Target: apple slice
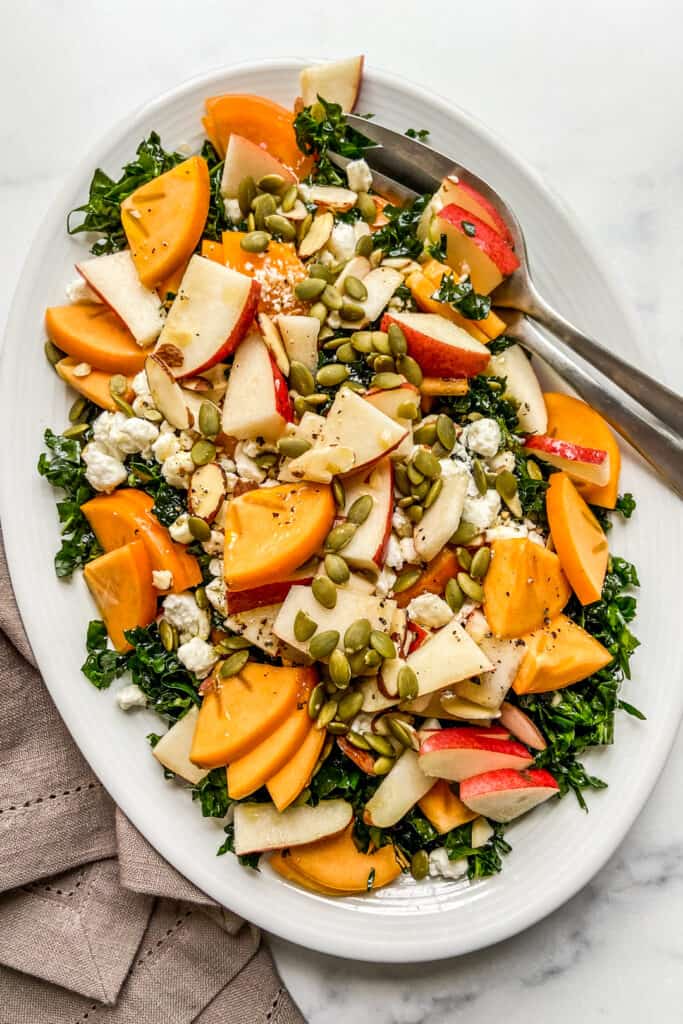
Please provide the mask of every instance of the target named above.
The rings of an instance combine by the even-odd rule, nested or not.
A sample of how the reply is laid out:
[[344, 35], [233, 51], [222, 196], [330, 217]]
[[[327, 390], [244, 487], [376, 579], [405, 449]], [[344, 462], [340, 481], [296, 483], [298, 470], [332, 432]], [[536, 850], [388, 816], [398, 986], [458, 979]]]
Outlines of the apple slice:
[[150, 393], [156, 409], [176, 430], [187, 430], [190, 426], [190, 413], [187, 402], [182, 390], [171, 372], [157, 356], [149, 355], [145, 362], [145, 371]]
[[300, 570], [283, 579], [266, 583], [261, 586], [241, 591], [228, 591], [227, 598], [229, 615], [235, 614], [255, 609], [269, 605], [282, 604], [293, 585], [309, 586], [314, 578], [310, 570]]
[[447, 465], [447, 471], [442, 473], [443, 484], [442, 489], [437, 499], [424, 515], [414, 532], [415, 549], [421, 560], [429, 562], [436, 556], [459, 526], [468, 486], [469, 476], [465, 467], [450, 461]]
[[365, 806], [363, 817], [365, 823], [371, 826], [386, 828], [393, 826], [435, 785], [433, 778], [425, 774], [420, 766], [418, 754], [414, 750], [406, 749], [396, 762]]
[[355, 454], [354, 471], [368, 467], [398, 447], [405, 438], [408, 432], [402, 425], [396, 423], [382, 412], [349, 388], [341, 387], [337, 393], [327, 416], [320, 440], [321, 445], [341, 445], [351, 449]]
[[371, 273], [372, 267], [368, 259], [362, 256], [353, 256], [346, 264], [341, 272], [335, 280], [335, 287], [344, 295], [344, 284], [347, 278], [351, 276], [355, 277], [360, 280], [363, 280]]
[[234, 850], [237, 855], [301, 845], [340, 833], [350, 822], [354, 813], [351, 805], [342, 799], [320, 801], [315, 807], [308, 806], [290, 807], [280, 813], [271, 803], [239, 803], [235, 805], [234, 822]]
[[485, 617], [481, 611], [477, 610], [470, 616], [465, 629], [489, 659], [493, 667], [490, 671], [483, 673], [476, 679], [465, 680], [455, 685], [455, 693], [461, 698], [487, 709], [489, 713], [498, 711], [517, 674], [518, 669], [526, 649], [522, 639], [500, 639], [493, 637]]
[[310, 66], [300, 72], [300, 84], [303, 106], [309, 106], [317, 101], [318, 95], [328, 102], [340, 104], [344, 113], [350, 113], [355, 105], [360, 88], [365, 57], [361, 56]]
[[117, 252], [76, 263], [76, 269], [96, 295], [119, 316], [139, 345], [145, 347], [152, 344], [158, 337], [164, 325], [164, 315], [157, 292], [144, 286], [141, 281], [129, 250]]
[[192, 475], [188, 492], [188, 508], [191, 515], [202, 519], [209, 524], [213, 521], [226, 494], [226, 477], [223, 469], [217, 462], [210, 462], [198, 467]]
[[490, 355], [486, 346], [472, 337], [463, 329], [435, 313], [402, 313], [392, 311], [386, 313], [380, 326], [386, 331], [392, 323], [400, 327], [405, 335], [409, 353], [419, 364], [425, 374], [440, 377], [471, 377], [483, 372], [488, 364]]
[[420, 766], [426, 775], [459, 782], [472, 776], [500, 769], [512, 769], [521, 770], [531, 765], [534, 759], [525, 746], [515, 741], [489, 738], [474, 730], [467, 728], [456, 727], [443, 729], [433, 732], [422, 742], [419, 755]]
[[334, 226], [334, 215], [330, 212], [323, 212], [316, 215], [308, 231], [299, 245], [299, 255], [301, 259], [305, 259], [313, 255], [325, 246], [329, 239]]
[[420, 390], [413, 385], [406, 382], [397, 388], [387, 389], [371, 389], [365, 395], [365, 400], [370, 402], [376, 408], [406, 429], [407, 435], [403, 442], [392, 453], [392, 458], [405, 458], [410, 456], [413, 444], [412, 435], [412, 419], [400, 416], [398, 412], [399, 407], [405, 403], [413, 403], [419, 412], [421, 399]]
[[282, 177], [285, 181], [293, 183], [297, 180], [291, 170], [282, 164], [264, 148], [239, 135], [232, 133], [228, 141], [223, 169], [221, 184], [221, 192], [224, 197], [233, 199], [237, 197], [240, 182], [249, 175], [256, 181], [267, 174], [276, 174]]
[[437, 195], [443, 206], [454, 204], [473, 214], [487, 224], [503, 238], [510, 246], [514, 247], [513, 239], [508, 227], [500, 214], [490, 201], [471, 185], [455, 176], [448, 176], [443, 181]]
[[390, 626], [395, 608], [395, 602], [370, 595], [366, 595], [354, 590], [337, 589], [337, 605], [332, 609], [326, 609], [316, 600], [310, 587], [300, 586], [292, 586], [284, 601], [273, 626], [274, 633], [284, 642], [304, 654], [308, 653], [308, 641], [301, 642], [296, 639], [294, 632], [294, 623], [298, 612], [306, 613], [317, 625], [317, 633], [335, 629], [340, 635], [338, 646], [343, 649], [343, 637], [347, 628], [358, 619], [367, 618], [370, 622], [372, 629], [387, 631]]
[[535, 750], [547, 750], [547, 743], [541, 732], [528, 715], [517, 706], [505, 701], [501, 706], [500, 723], [511, 732], [515, 738]]
[[251, 326], [256, 311], [260, 289], [258, 282], [214, 261], [195, 254], [190, 260], [154, 351], [169, 368], [176, 378], [194, 377], [215, 364], [235, 350]]
[[280, 602], [234, 613], [229, 613], [225, 620], [226, 627], [246, 639], [252, 644], [272, 657], [277, 657], [283, 655], [283, 645], [273, 631], [273, 625], [282, 607]]
[[355, 454], [351, 448], [341, 445], [318, 445], [292, 460], [281, 469], [279, 477], [284, 482], [305, 480], [321, 483], [330, 483], [333, 476], [349, 472], [353, 468], [355, 461]]
[[544, 769], [530, 769], [522, 772], [510, 769], [501, 769], [489, 771], [465, 780], [460, 784], [460, 797], [467, 806], [478, 813], [496, 822], [507, 823], [529, 811], [534, 807], [559, 793], [559, 787], [553, 776]]
[[403, 275], [398, 271], [388, 267], [378, 267], [366, 275], [363, 279], [363, 283], [367, 291], [367, 298], [360, 303], [364, 310], [364, 317], [358, 321], [339, 321], [342, 327], [358, 330], [375, 321], [387, 306], [395, 291], [403, 282]]
[[566, 472], [572, 479], [600, 486], [607, 484], [610, 478], [610, 454], [605, 450], [586, 447], [546, 435], [532, 435], [526, 439], [524, 447], [542, 460], [557, 468]]
[[259, 333], [254, 331], [249, 334], [239, 346], [235, 356], [224, 401], [222, 423], [223, 433], [239, 439], [254, 439], [261, 437], [268, 441], [276, 441], [283, 433], [287, 423], [293, 419], [286, 383], [270, 355]]
[[356, 500], [365, 495], [369, 495], [373, 501], [372, 507], [365, 521], [359, 526], [350, 542], [343, 550], [343, 558], [354, 569], [376, 573], [383, 563], [386, 547], [391, 533], [393, 510], [393, 469], [390, 459], [383, 459], [371, 472], [347, 478], [345, 485], [346, 501], [344, 515], [348, 515], [349, 510]]
[[196, 704], [165, 733], [152, 750], [153, 755], [165, 768], [194, 785], [198, 784], [211, 770], [199, 768], [190, 761], [189, 756], [198, 716], [198, 708]]
[[506, 378], [504, 397], [513, 399], [518, 407], [517, 412], [520, 429], [525, 433], [544, 434], [547, 428], [548, 416], [540, 385], [529, 359], [520, 345], [512, 345], [498, 355], [491, 356], [487, 369], [487, 374]]
[[447, 237], [447, 262], [457, 273], [468, 272], [475, 292], [488, 295], [500, 284], [505, 277], [513, 273], [520, 265], [512, 248], [499, 233], [471, 212], [455, 204], [449, 204], [441, 209], [435, 220], [437, 231]]
[[449, 623], [433, 633], [429, 639], [407, 657], [406, 664], [414, 670], [418, 680], [418, 696], [431, 693], [482, 672], [491, 670], [493, 666], [489, 660], [467, 633], [463, 627], [455, 618]]
[[387, 697], [379, 687], [376, 677], [369, 677], [363, 680], [357, 688], [363, 695], [363, 703], [361, 707], [362, 711], [368, 713], [374, 713], [394, 707], [399, 703], [398, 697]]
[[313, 372], [317, 368], [318, 356], [318, 337], [320, 330], [320, 321], [315, 317], [300, 315], [292, 315], [280, 314], [275, 318], [278, 327], [287, 357], [290, 362], [300, 362]]

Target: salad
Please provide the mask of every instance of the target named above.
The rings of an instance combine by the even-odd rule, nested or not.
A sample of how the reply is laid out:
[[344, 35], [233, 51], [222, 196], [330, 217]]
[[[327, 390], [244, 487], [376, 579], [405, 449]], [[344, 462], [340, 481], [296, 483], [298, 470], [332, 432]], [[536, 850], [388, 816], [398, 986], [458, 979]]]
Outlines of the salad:
[[[230, 94], [207, 98], [201, 152], [167, 151], [153, 132], [116, 179], [96, 169], [86, 202], [68, 216], [68, 231], [90, 236], [64, 304], [46, 310], [46, 357], [76, 396], [63, 432], [47, 431], [38, 470], [58, 491], [62, 538], [54, 569], [65, 580], [81, 569], [100, 615], [87, 625], [85, 677], [100, 689], [123, 677], [116, 699], [125, 712], [142, 706], [158, 712], [160, 725], [147, 739], [166, 779], [186, 787], [203, 815], [223, 819], [226, 850], [252, 869], [265, 862], [287, 881], [329, 897], [365, 893], [401, 876], [479, 879], [499, 871], [509, 847], [504, 826], [542, 803], [565, 795], [605, 786], [580, 760], [585, 749], [613, 742], [616, 710], [644, 717], [618, 696], [634, 648], [636, 568], [609, 550], [611, 518], [630, 518], [634, 498], [619, 494], [620, 450], [603, 417], [577, 398], [542, 391], [530, 362], [492, 307], [491, 291], [518, 266], [507, 227], [496, 210], [464, 181], [447, 177], [436, 192], [399, 208], [377, 193], [365, 155], [372, 144], [343, 120], [359, 96], [363, 59], [355, 58], [305, 69], [293, 112], [263, 97]], [[344, 171], [331, 162], [330, 150], [348, 158]]]

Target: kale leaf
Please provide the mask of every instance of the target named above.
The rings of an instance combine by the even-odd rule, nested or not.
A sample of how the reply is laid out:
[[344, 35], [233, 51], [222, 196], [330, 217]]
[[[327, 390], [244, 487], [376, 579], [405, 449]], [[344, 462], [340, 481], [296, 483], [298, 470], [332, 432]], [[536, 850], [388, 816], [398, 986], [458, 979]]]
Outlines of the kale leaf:
[[458, 421], [465, 419], [472, 414], [495, 419], [500, 426], [503, 439], [503, 447], [509, 447], [511, 433], [518, 429], [517, 407], [514, 402], [503, 396], [505, 387], [505, 377], [479, 375], [470, 379], [468, 392], [464, 395], [443, 397], [439, 399], [439, 410], [447, 413]]
[[228, 795], [227, 786], [227, 775], [224, 768], [213, 769], [192, 788], [192, 799], [200, 802], [203, 817], [213, 817], [224, 818], [229, 808], [233, 802]]
[[[225, 854], [227, 852], [234, 852], [234, 824], [225, 825], [224, 831], [226, 838], [217, 851], [218, 856]], [[261, 855], [259, 852], [243, 855], [238, 855], [238, 861], [243, 866], [257, 870]]]
[[346, 123], [345, 116], [340, 105], [326, 100], [319, 96], [317, 102], [303, 109], [296, 117], [294, 123], [297, 145], [304, 154], [315, 157], [316, 165], [309, 179], [317, 184], [346, 186], [345, 178], [330, 160], [327, 154], [330, 149], [342, 156], [352, 159], [359, 159], [373, 143]]
[[148, 706], [172, 723], [176, 721], [194, 705], [200, 704], [196, 678], [180, 662], [175, 653], [167, 651], [161, 644], [157, 623], [144, 627], [137, 627], [124, 633], [133, 650], [127, 654], [127, 667], [131, 673], [132, 681], [140, 687], [148, 699]]
[[438, 290], [431, 296], [434, 300], [451, 306], [454, 310], [467, 319], [476, 321], [484, 319], [489, 315], [491, 307], [491, 300], [489, 296], [480, 294], [475, 291], [469, 277], [462, 281], [456, 281], [453, 272], [442, 276]]
[[185, 492], [175, 488], [168, 484], [163, 477], [160, 464], [153, 460], [147, 460], [138, 455], [132, 455], [126, 461], [126, 465], [129, 472], [128, 484], [141, 489], [155, 499], [152, 511], [162, 525], [169, 526], [177, 519], [179, 515], [187, 511]]
[[210, 201], [208, 213], [202, 236], [214, 241], [221, 241], [222, 233], [227, 230], [237, 229], [240, 225], [233, 225], [227, 215], [224, 201], [221, 191], [221, 182], [224, 162], [210, 141], [206, 140], [203, 145], [200, 155], [206, 160], [209, 169], [210, 191]]
[[91, 620], [88, 626], [86, 644], [88, 654], [86, 660], [81, 669], [88, 680], [98, 689], [108, 688], [112, 681], [117, 678], [126, 670], [127, 656], [108, 647], [108, 637], [105, 623], [99, 620]]
[[387, 205], [383, 211], [388, 220], [386, 224], [373, 234], [373, 244], [376, 249], [381, 249], [386, 257], [397, 258], [407, 257], [415, 259], [423, 252], [423, 243], [417, 236], [417, 229], [424, 210], [432, 198], [428, 193], [416, 198], [413, 202], [402, 207]]

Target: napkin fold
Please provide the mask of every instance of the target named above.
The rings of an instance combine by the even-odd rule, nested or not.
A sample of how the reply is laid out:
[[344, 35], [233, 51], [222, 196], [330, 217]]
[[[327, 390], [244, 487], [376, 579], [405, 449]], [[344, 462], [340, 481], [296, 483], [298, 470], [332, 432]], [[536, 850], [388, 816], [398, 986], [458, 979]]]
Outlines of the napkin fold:
[[17, 610], [0, 540], [0, 865], [0, 1024], [226, 1024], [301, 1024], [304, 1020], [280, 980], [258, 930], [211, 900], [162, 859], [115, 806], [75, 746], [41, 680]]

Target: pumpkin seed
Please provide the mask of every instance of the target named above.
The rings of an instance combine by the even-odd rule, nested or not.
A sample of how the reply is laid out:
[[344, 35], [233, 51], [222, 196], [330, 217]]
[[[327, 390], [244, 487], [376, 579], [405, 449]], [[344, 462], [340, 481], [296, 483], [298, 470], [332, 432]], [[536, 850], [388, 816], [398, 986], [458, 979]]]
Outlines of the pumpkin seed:
[[374, 359], [373, 368], [376, 375], [382, 375], [397, 376], [397, 378], [402, 384], [402, 377], [395, 375], [395, 363], [392, 357], [378, 354]]
[[73, 403], [68, 414], [69, 423], [76, 424], [82, 417], [87, 408], [87, 402], [85, 398], [80, 395]]
[[414, 734], [414, 729], [411, 733], [410, 727], [399, 718], [391, 716], [385, 716], [387, 722], [387, 726], [390, 732], [401, 745], [409, 749], [416, 749], [415, 745], [417, 741]]
[[391, 350], [389, 344], [388, 336], [387, 332], [379, 331], [371, 331], [372, 346], [375, 351], [385, 355], [391, 355]]
[[[350, 683], [351, 677], [351, 668], [345, 654], [339, 649], [335, 647], [330, 656], [328, 667], [331, 680], [335, 685], [337, 689], [346, 689]], [[340, 706], [340, 717], [344, 720], [347, 716], [341, 714], [341, 704]]]
[[318, 279], [322, 280], [327, 283], [332, 283], [334, 279], [329, 266], [317, 262], [311, 264], [308, 268], [308, 272], [309, 278]]
[[334, 499], [337, 507], [341, 509], [344, 508], [346, 499], [345, 496], [345, 489], [343, 483], [338, 477], [334, 477], [332, 481], [332, 490]]
[[310, 410], [305, 398], [298, 395], [294, 400], [294, 409], [297, 415], [301, 418], [305, 412]]
[[419, 413], [418, 407], [416, 403], [409, 401], [404, 401], [398, 405], [396, 412], [399, 418], [405, 419], [414, 420], [418, 417]]
[[271, 237], [265, 230], [255, 230], [248, 233], [241, 239], [240, 244], [242, 249], [250, 253], [263, 253], [268, 247]]
[[359, 236], [355, 246], [355, 254], [367, 258], [371, 255], [373, 248], [373, 240], [370, 234]]
[[382, 660], [378, 652], [373, 649], [369, 649], [364, 653], [363, 660], [364, 668], [374, 670], [378, 668]]
[[436, 421], [429, 421], [422, 424], [414, 430], [413, 437], [415, 443], [431, 446], [436, 439]]
[[371, 749], [378, 754], [387, 757], [395, 757], [393, 745], [384, 737], [372, 732], [367, 732], [365, 737]]
[[259, 467], [259, 468], [268, 470], [275, 466], [278, 460], [277, 454], [270, 452], [265, 452], [255, 456], [254, 461]]
[[246, 649], [250, 646], [250, 642], [246, 637], [238, 636], [229, 636], [222, 639], [217, 646], [217, 649], [222, 653], [228, 653], [232, 651]]
[[394, 478], [396, 487], [402, 494], [406, 496], [410, 495], [411, 489], [411, 483], [405, 466], [401, 464], [397, 464], [394, 468]]
[[[321, 367], [316, 374], [316, 381], [319, 386], [324, 387], [335, 387], [339, 385], [347, 379], [349, 375], [349, 371], [347, 367], [339, 363], [330, 363]], [[325, 396], [326, 401], [328, 396]]]
[[532, 459], [528, 459], [526, 463], [526, 471], [530, 478], [539, 481], [543, 479], [543, 475], [541, 470], [537, 463]]
[[485, 577], [488, 570], [491, 558], [491, 552], [489, 547], [481, 547], [474, 555], [469, 571], [471, 576], [476, 580], [481, 580]]
[[420, 881], [427, 877], [429, 873], [429, 854], [424, 850], [418, 850], [413, 855], [411, 859], [411, 874], [416, 881]]
[[418, 695], [419, 686], [417, 677], [413, 669], [409, 665], [404, 665], [399, 672], [397, 681], [398, 687], [398, 693], [401, 699], [405, 701], [412, 700]]
[[404, 509], [410, 507], [414, 503], [416, 499], [411, 494], [398, 500], [397, 504], [399, 508]]
[[81, 423], [79, 424], [75, 424], [71, 426], [63, 431], [63, 436], [69, 439], [77, 439], [83, 436], [87, 431], [89, 427], [89, 423]]
[[394, 583], [393, 588], [394, 594], [400, 593], [412, 587], [417, 581], [421, 574], [421, 570], [417, 567], [406, 570], [398, 575]]
[[424, 480], [419, 484], [412, 487], [412, 497], [418, 502], [422, 502], [426, 497], [431, 487], [431, 484], [429, 480]]
[[348, 380], [345, 384], [346, 388], [355, 392], [359, 394], [364, 394], [366, 390], [364, 386], [357, 381], [353, 380]]
[[317, 629], [317, 624], [304, 610], [299, 610], [296, 615], [293, 626], [294, 635], [296, 640], [301, 643], [305, 643], [313, 636]]
[[112, 399], [117, 408], [129, 418], [135, 418], [135, 413], [130, 404], [123, 398], [117, 395], [113, 395]]
[[121, 374], [115, 374], [111, 376], [109, 383], [109, 390], [112, 397], [123, 397], [128, 391], [128, 382], [126, 377]]
[[368, 618], [361, 618], [352, 623], [345, 632], [344, 637], [344, 649], [351, 652], [358, 652], [368, 645], [372, 628]]
[[315, 389], [315, 382], [311, 371], [302, 362], [294, 361], [290, 363], [289, 382], [290, 388], [296, 391], [300, 395], [304, 397], [313, 393]]
[[480, 603], [483, 601], [484, 593], [482, 586], [469, 575], [465, 572], [459, 572], [456, 578], [458, 584], [465, 595], [475, 602]]
[[220, 431], [221, 426], [219, 410], [212, 402], [203, 401], [200, 406], [198, 418], [198, 423], [200, 431], [205, 437], [215, 437]]
[[322, 707], [325, 700], [325, 689], [323, 684], [319, 683], [312, 691], [308, 703], [308, 714], [311, 719], [316, 719]]
[[44, 345], [44, 353], [50, 365], [55, 366], [65, 355], [62, 351], [49, 340], [47, 340]]
[[337, 714], [338, 704], [336, 700], [328, 700], [322, 707], [317, 717], [316, 723], [315, 727], [320, 730], [327, 727], [333, 720]]
[[367, 289], [361, 279], [353, 275], [348, 275], [344, 281], [344, 288], [347, 295], [352, 299], [358, 301], [363, 302], [367, 299], [368, 295]]
[[414, 487], [419, 485], [425, 480], [424, 476], [412, 462], [407, 465], [407, 474], [411, 484]]
[[349, 721], [353, 719], [361, 709], [363, 702], [363, 694], [357, 691], [347, 693], [340, 701], [337, 715], [343, 721]]
[[420, 448], [413, 457], [412, 463], [425, 478], [434, 479], [440, 476], [442, 471], [439, 461], [432, 453], [425, 448]]
[[311, 227], [313, 220], [312, 214], [309, 213], [299, 224], [297, 231], [297, 241], [299, 245], [303, 241]]
[[431, 485], [423, 501], [423, 506], [425, 510], [429, 509], [437, 499], [440, 494], [443, 487], [443, 479], [438, 477]]
[[340, 310], [342, 319], [353, 322], [359, 321], [365, 318], [365, 309], [358, 303], [345, 298], [344, 297]]
[[349, 340], [354, 349], [358, 352], [364, 354], [369, 354], [372, 350], [372, 332], [366, 331], [357, 331], [352, 334]]
[[291, 211], [295, 207], [298, 191], [296, 185], [291, 185], [283, 193], [281, 201], [281, 209], [286, 213]]
[[456, 548], [456, 554], [460, 568], [469, 573], [472, 562], [472, 556], [469, 551], [464, 547], [460, 546]]
[[365, 750], [370, 750], [369, 744], [366, 742], [365, 736], [353, 730], [352, 730], [347, 733], [347, 738], [352, 745], [358, 749]]
[[400, 357], [397, 363], [397, 370], [412, 384], [418, 388], [423, 382], [423, 373], [417, 361], [409, 355], [405, 355]]
[[312, 592], [319, 604], [328, 609], [335, 608], [337, 601], [337, 591], [333, 582], [327, 576], [319, 576], [312, 582]]
[[170, 623], [166, 619], [162, 619], [159, 625], [159, 634], [162, 645], [166, 651], [170, 652], [175, 650], [178, 645], [178, 634], [176, 628]]
[[396, 656], [396, 648], [394, 642], [388, 634], [378, 630], [372, 630], [370, 634], [370, 646], [379, 654], [382, 659], [394, 659]]
[[210, 607], [209, 602], [204, 586], [199, 586], [194, 592], [194, 596], [197, 606], [202, 610], [206, 610]]
[[454, 423], [447, 414], [442, 413], [437, 417], [436, 424], [436, 435], [440, 443], [447, 452], [450, 452], [454, 447], [456, 439], [456, 432]]
[[[323, 343], [322, 348], [327, 351], [335, 351], [347, 343], [344, 337], [330, 337], [332, 330], [326, 327], [323, 330], [330, 333], [327, 334], [328, 340]], [[322, 331], [318, 338], [321, 339]]]
[[292, 437], [282, 437], [278, 443], [278, 450], [281, 456], [292, 458], [296, 458], [308, 451], [312, 446], [310, 442], [304, 438]]
[[329, 656], [336, 647], [340, 638], [339, 632], [335, 630], [327, 630], [315, 635], [311, 640], [309, 646], [309, 654], [315, 660], [321, 660]]
[[216, 453], [216, 447], [211, 441], [204, 439], [200, 439], [193, 444], [190, 454], [194, 464], [198, 466], [205, 465], [214, 460]]
[[237, 651], [224, 661], [220, 668], [219, 672], [220, 678], [229, 678], [238, 675], [243, 670], [249, 659], [249, 651], [245, 649]]
[[187, 522], [188, 528], [194, 539], [198, 541], [203, 542], [209, 539], [211, 535], [211, 531], [210, 527], [205, 520], [195, 516], [190, 516]]
[[327, 286], [326, 279], [318, 277], [310, 277], [301, 281], [296, 285], [294, 290], [297, 297], [303, 301], [311, 301], [319, 297], [323, 292]]
[[277, 206], [276, 202], [273, 196], [269, 194], [262, 194], [255, 197], [252, 203], [252, 211], [254, 215], [256, 226], [259, 230], [263, 230], [265, 226], [265, 218], [275, 213]]
[[246, 221], [247, 231], [250, 233], [255, 230], [256, 226], [255, 218], [253, 212], [250, 212], [247, 217]]
[[367, 519], [372, 509], [374, 502], [372, 495], [367, 494], [361, 496], [354, 501], [350, 507], [347, 514], [347, 520], [357, 525], [362, 525]]
[[273, 235], [280, 238], [287, 243], [293, 242], [296, 237], [296, 228], [292, 222], [282, 215], [276, 213], [267, 216], [265, 219], [265, 228]]
[[350, 572], [347, 564], [341, 556], [329, 553], [325, 556], [324, 563], [325, 571], [331, 580], [337, 584], [342, 584], [348, 581], [350, 576]]
[[422, 506], [418, 504], [413, 504], [406, 510], [406, 514], [410, 521], [417, 525], [422, 519], [424, 514], [424, 510]]
[[381, 756], [375, 760], [373, 767], [373, 773], [376, 775], [385, 775], [389, 773], [395, 764], [395, 757]]
[[447, 583], [444, 592], [445, 599], [451, 610], [454, 614], [458, 612], [464, 602], [464, 595], [456, 579], [452, 577]]
[[480, 495], [485, 495], [488, 489], [488, 483], [484, 466], [479, 459], [475, 458], [472, 463], [472, 474], [475, 484]]
[[310, 798], [311, 792], [309, 788], [305, 788], [293, 802], [293, 806], [302, 806], [306, 804]]
[[480, 532], [475, 525], [464, 521], [461, 521], [458, 528], [451, 537], [449, 543], [454, 544], [467, 544]]
[[329, 310], [334, 311], [340, 310], [342, 306], [342, 296], [338, 289], [333, 286], [328, 284], [325, 288], [321, 296], [321, 300]]
[[334, 720], [327, 725], [327, 731], [334, 736], [346, 735], [350, 729], [346, 723], [336, 720]]
[[496, 476], [495, 486], [498, 493], [507, 503], [515, 497], [518, 490], [518, 486], [516, 478], [513, 473], [508, 470], [505, 470]]
[[257, 182], [257, 188], [266, 193], [278, 194], [286, 185], [286, 181], [281, 175], [274, 173], [269, 173], [260, 178]]
[[327, 307], [322, 302], [318, 301], [310, 308], [309, 313], [310, 316], [314, 317], [320, 321], [321, 325], [325, 323], [328, 313]]
[[348, 545], [356, 532], [356, 525], [347, 521], [332, 528], [327, 537], [325, 544], [326, 550], [334, 552], [338, 552]]
[[[335, 342], [336, 356], [337, 361], [341, 363], [354, 363], [359, 356], [350, 343], [343, 338], [337, 338], [332, 340]], [[328, 348], [325, 344], [324, 348]]]
[[388, 329], [388, 341], [391, 353], [394, 357], [404, 356], [407, 352], [407, 343], [403, 330], [396, 324], [391, 324]]
[[362, 647], [360, 650], [348, 653], [348, 658], [351, 668], [353, 676], [361, 675], [367, 668], [364, 661], [365, 655], [367, 652], [367, 647]]
[[257, 194], [255, 181], [253, 177], [249, 175], [240, 181], [238, 186], [237, 197], [242, 215], [246, 217], [251, 209], [251, 205]]
[[371, 224], [375, 221], [377, 214], [377, 208], [375, 202], [367, 192], [359, 192], [356, 202], [356, 206], [360, 212], [363, 220], [367, 223]]

